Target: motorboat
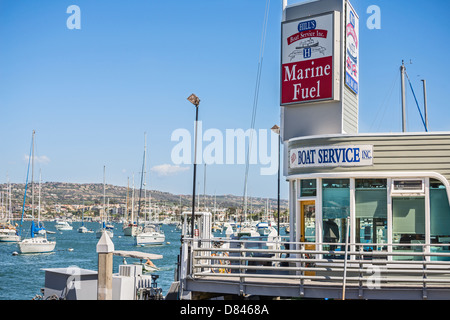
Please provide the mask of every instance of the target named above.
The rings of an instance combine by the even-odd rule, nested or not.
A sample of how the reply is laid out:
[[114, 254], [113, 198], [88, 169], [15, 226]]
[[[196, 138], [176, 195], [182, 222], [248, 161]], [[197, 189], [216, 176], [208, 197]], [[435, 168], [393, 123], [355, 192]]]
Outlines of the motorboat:
[[78, 233], [87, 233], [88, 231], [88, 229], [83, 225], [78, 228]]
[[165, 236], [164, 232], [160, 230], [159, 225], [155, 224], [146, 224], [144, 227], [142, 232], [136, 235], [135, 240], [136, 245], [160, 245], [164, 243], [165, 241]]
[[0, 226], [0, 242], [16, 242], [20, 240], [20, 236], [19, 236], [15, 227], [9, 224], [4, 225]]
[[150, 259], [146, 259], [148, 260], [144, 263], [144, 262], [135, 263], [133, 264], [140, 265], [141, 265], [144, 273], [150, 273], [161, 270], [153, 264], [155, 263], [153, 263]]
[[60, 231], [74, 230], [73, 229], [73, 228], [67, 221], [57, 220], [55, 224], [55, 228]]

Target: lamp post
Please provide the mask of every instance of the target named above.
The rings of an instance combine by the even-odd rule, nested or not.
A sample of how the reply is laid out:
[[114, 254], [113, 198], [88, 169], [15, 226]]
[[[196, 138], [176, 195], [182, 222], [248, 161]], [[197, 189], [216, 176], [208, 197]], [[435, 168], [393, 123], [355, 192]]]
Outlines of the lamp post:
[[280, 127], [276, 125], [275, 125], [271, 128], [272, 132], [273, 132], [278, 135], [278, 194], [277, 199], [278, 219], [278, 223], [277, 227], [278, 237], [280, 234], [280, 150], [281, 140], [280, 131]]
[[200, 100], [195, 94], [191, 94], [187, 99], [189, 101], [196, 107], [195, 131], [195, 139], [194, 158], [193, 183], [193, 187], [192, 206], [191, 227], [191, 236], [193, 239], [194, 235], [194, 230], [195, 208], [195, 204], [196, 182], [196, 164], [197, 158], [196, 160], [197, 150], [197, 134], [198, 116], [198, 112]]

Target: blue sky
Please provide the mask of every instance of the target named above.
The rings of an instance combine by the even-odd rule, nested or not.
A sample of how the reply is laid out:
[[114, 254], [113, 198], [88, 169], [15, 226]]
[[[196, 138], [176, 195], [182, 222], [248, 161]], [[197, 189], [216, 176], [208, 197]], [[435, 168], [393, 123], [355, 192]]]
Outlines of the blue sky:
[[[107, 183], [123, 185], [135, 174], [135, 183], [139, 185], [145, 131], [147, 135], [147, 188], [189, 195], [192, 191], [192, 166], [180, 165], [186, 169], [164, 176], [151, 168], [171, 164], [171, 150], [177, 144], [170, 139], [175, 129], [184, 128], [193, 131], [195, 108], [185, 99], [193, 92], [201, 98], [199, 117], [203, 122], [203, 129], [214, 128], [221, 130], [241, 128], [250, 129], [266, 2], [262, 0], [175, 0], [171, 1], [137, 0], [126, 1], [86, 0], [0, 0], [0, 181], [24, 182], [32, 129], [36, 130], [37, 168], [41, 168], [43, 181], [102, 183], [105, 164]], [[360, 17], [360, 132], [401, 132], [399, 68], [402, 60], [413, 63], [405, 65], [422, 108], [422, 78], [427, 80], [430, 131], [446, 131], [450, 114], [445, 95], [450, 92], [448, 56], [450, 23], [446, 15], [450, 8], [450, 4], [443, 0], [421, 1], [353, 0], [353, 4]], [[268, 129], [279, 122], [279, 81], [281, 2], [272, 0], [270, 6], [255, 129]], [[208, 165], [206, 190], [208, 194], [243, 194], [245, 165]], [[260, 165], [252, 165], [249, 172], [248, 193], [253, 196], [277, 198], [277, 175], [260, 176]], [[408, 131], [424, 131], [413, 97], [408, 91]], [[81, 9], [81, 30], [71, 30], [66, 27], [67, 8], [75, 3]], [[371, 4], [381, 8], [381, 30], [368, 30], [366, 20], [371, 16], [366, 11]], [[198, 172], [199, 190], [203, 193], [203, 166], [199, 166]], [[288, 185], [282, 178], [282, 197], [287, 198]]]

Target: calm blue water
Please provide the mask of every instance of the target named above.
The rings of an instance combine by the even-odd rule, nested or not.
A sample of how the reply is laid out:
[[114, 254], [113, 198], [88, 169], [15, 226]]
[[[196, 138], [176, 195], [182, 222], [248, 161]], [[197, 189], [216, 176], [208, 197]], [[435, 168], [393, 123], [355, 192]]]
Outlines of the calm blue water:
[[[72, 222], [73, 230], [67, 231], [57, 231], [54, 226], [54, 222], [45, 222], [46, 229], [57, 233], [48, 235], [48, 239], [57, 239], [54, 253], [12, 256], [13, 251], [18, 251], [17, 243], [0, 243], [0, 300], [31, 300], [36, 294], [40, 294], [40, 289], [44, 287], [45, 281], [45, 273], [44, 268], [63, 268], [75, 266], [96, 271], [98, 266], [96, 247], [98, 240], [94, 232], [82, 234], [76, 231], [82, 222]], [[177, 260], [180, 249], [180, 232], [175, 230], [175, 226], [162, 225], [161, 229], [166, 233], [166, 244], [159, 246], [135, 246], [133, 237], [123, 236], [122, 224], [115, 224], [114, 236], [112, 240], [116, 250], [139, 251], [163, 255], [163, 259], [153, 261], [161, 270], [154, 273], [159, 275], [157, 283], [165, 296], [173, 281]], [[114, 257], [113, 273], [117, 273], [119, 266], [122, 262], [123, 257]], [[84, 224], [88, 229], [97, 230], [100, 223], [88, 222]], [[30, 222], [24, 222], [24, 231], [29, 231]], [[138, 259], [127, 258], [127, 263], [138, 262]], [[68, 251], [71, 247], [74, 251]]]

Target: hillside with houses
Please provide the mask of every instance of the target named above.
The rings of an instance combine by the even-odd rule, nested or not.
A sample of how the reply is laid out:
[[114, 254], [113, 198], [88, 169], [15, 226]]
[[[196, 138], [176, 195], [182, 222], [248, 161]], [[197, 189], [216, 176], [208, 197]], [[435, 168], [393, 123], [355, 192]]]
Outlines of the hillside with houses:
[[[40, 191], [38, 184], [29, 184], [27, 188], [27, 196], [25, 206], [25, 217], [30, 218], [32, 214], [32, 192], [34, 188], [34, 215], [39, 212], [39, 192], [40, 194], [40, 211], [42, 219], [67, 218], [78, 219], [83, 211], [86, 218], [98, 219], [102, 212], [104, 201], [108, 215], [116, 220], [128, 219], [134, 204], [134, 213], [141, 212], [142, 216], [151, 215], [159, 219], [176, 217], [181, 212], [191, 210], [192, 200], [192, 195], [178, 195], [156, 190], [142, 190], [108, 184], [105, 185], [105, 197], [102, 183], [87, 183], [83, 184], [56, 182], [46, 182], [41, 184]], [[197, 194], [196, 199], [196, 204], [199, 211], [208, 211], [237, 216], [242, 216], [244, 209], [243, 197], [234, 195], [211, 195]], [[0, 217], [6, 217], [11, 203], [11, 211], [15, 219], [19, 219], [22, 213], [25, 185], [12, 183], [10, 187], [6, 184], [0, 184]], [[249, 197], [247, 201], [247, 216], [263, 217], [268, 214], [273, 216], [277, 209], [277, 199]], [[282, 217], [287, 215], [287, 200], [281, 199], [280, 204]]]

